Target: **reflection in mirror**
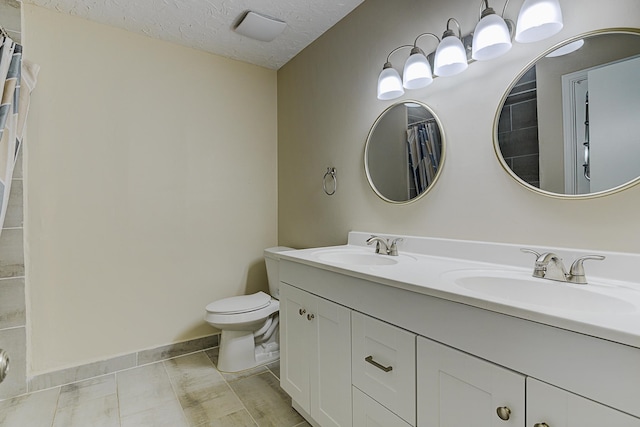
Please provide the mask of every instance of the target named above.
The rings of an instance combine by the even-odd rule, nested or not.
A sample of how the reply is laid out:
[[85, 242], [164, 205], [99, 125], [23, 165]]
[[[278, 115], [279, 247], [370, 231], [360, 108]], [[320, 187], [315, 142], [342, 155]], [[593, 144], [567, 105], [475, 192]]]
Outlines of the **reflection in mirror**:
[[434, 184], [440, 174], [444, 159], [444, 146], [440, 122], [431, 110], [424, 104], [414, 101], [406, 101], [391, 106], [380, 115], [370, 130], [365, 147], [365, 169], [369, 183], [378, 196], [391, 203], [406, 203], [415, 200], [425, 194]]
[[[496, 152], [505, 169], [527, 188], [555, 197], [587, 198], [607, 194], [624, 189], [640, 181], [640, 90], [640, 30], [621, 29], [599, 31], [573, 38], [542, 55], [521, 73], [505, 95], [495, 124]], [[565, 49], [571, 43], [577, 50]]]

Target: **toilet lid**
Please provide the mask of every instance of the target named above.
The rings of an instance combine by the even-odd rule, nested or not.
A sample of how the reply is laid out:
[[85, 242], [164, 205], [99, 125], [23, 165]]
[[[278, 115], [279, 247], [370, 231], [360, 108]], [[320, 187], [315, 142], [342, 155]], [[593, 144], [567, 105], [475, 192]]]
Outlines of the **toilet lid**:
[[206, 310], [211, 313], [226, 314], [234, 314], [247, 312], [257, 310], [265, 307], [269, 305], [271, 300], [271, 296], [261, 291], [254, 294], [231, 297], [212, 302], [206, 306]]

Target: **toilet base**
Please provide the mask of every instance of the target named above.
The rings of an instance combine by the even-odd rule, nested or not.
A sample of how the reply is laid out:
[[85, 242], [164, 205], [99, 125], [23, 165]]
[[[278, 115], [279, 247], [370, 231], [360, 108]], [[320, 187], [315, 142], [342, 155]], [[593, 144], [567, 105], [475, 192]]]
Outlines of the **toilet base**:
[[217, 368], [221, 372], [236, 372], [248, 369], [278, 360], [280, 355], [278, 342], [275, 339], [256, 345], [254, 335], [252, 331], [237, 331], [223, 330], [221, 335]]

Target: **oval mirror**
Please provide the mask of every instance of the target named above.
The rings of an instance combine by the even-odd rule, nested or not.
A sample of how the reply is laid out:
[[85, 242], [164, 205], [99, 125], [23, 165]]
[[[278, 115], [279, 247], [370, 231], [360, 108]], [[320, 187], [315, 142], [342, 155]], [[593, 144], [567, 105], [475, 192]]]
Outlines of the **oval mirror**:
[[640, 182], [640, 75], [640, 29], [607, 29], [593, 32], [574, 37], [545, 52], [533, 61], [516, 78], [504, 96], [494, 124], [494, 145], [497, 156], [507, 172], [528, 189], [553, 197], [572, 198], [591, 198], [620, 191]]
[[426, 194], [433, 186], [440, 175], [445, 155], [442, 127], [439, 120], [428, 106], [416, 101], [406, 101], [390, 106], [376, 119], [367, 137], [364, 158], [366, 176], [371, 187], [380, 198], [390, 203], [406, 203], [414, 201]]

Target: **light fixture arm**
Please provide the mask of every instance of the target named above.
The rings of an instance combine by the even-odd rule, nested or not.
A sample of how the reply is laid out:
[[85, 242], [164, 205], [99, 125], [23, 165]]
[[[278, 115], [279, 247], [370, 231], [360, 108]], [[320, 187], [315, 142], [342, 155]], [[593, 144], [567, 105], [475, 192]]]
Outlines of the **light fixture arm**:
[[457, 27], [458, 31], [458, 38], [462, 40], [461, 27], [458, 21], [454, 18], [450, 18], [447, 20], [447, 24], [445, 33], [444, 33], [442, 38], [444, 39], [444, 38], [449, 36], [453, 36], [456, 34], [449, 27], [450, 21], [454, 21]]
[[505, 12], [506, 14], [506, 9], [508, 5], [510, 0], [506, 0], [505, 4], [502, 11], [502, 15], [501, 15], [504, 19]]
[[428, 32], [427, 33], [423, 33], [417, 36], [414, 42], [413, 49], [412, 47], [411, 54], [418, 53], [422, 53], [424, 56], [424, 51], [420, 48], [417, 45], [418, 40], [422, 37], [427, 35], [432, 37], [436, 39], [439, 44], [441, 40], [435, 34]]
[[389, 68], [392, 66], [390, 62], [390, 58], [392, 54], [404, 48], [412, 48], [415, 46], [409, 45], [402, 45], [394, 49], [389, 53], [387, 57], [386, 62], [383, 68]]

